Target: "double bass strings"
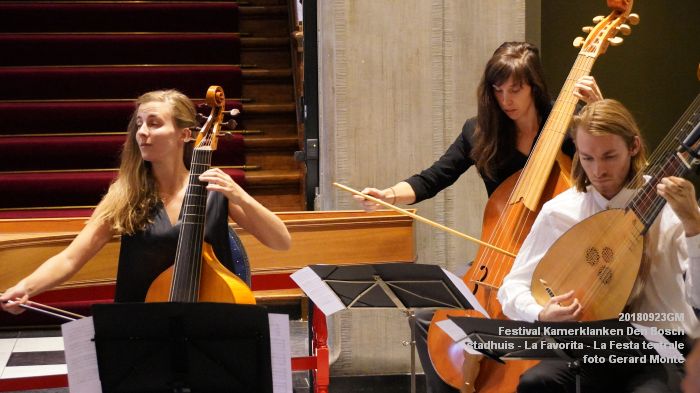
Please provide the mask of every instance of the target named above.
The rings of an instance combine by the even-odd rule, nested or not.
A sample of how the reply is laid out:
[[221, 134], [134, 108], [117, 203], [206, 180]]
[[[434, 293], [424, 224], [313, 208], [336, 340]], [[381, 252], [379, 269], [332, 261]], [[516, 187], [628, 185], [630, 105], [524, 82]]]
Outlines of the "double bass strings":
[[[170, 290], [170, 301], [176, 298], [189, 302], [196, 302], [198, 297], [201, 274], [201, 266], [200, 262], [203, 247], [204, 233], [204, 223], [206, 208], [206, 198], [207, 192], [203, 183], [199, 181], [199, 175], [209, 168], [213, 151], [210, 148], [212, 143], [211, 132], [206, 134], [198, 146], [193, 149], [190, 171], [188, 188], [183, 203], [183, 212], [181, 232], [177, 247], [175, 260], [181, 263], [175, 263], [173, 274], [173, 283]], [[185, 267], [181, 266], [183, 250], [191, 252], [190, 257], [200, 256], [198, 258], [189, 258]], [[185, 230], [185, 225], [201, 225], [203, 230]], [[183, 282], [180, 278], [183, 271], [180, 269], [185, 269], [190, 280]]]
[[[553, 160], [533, 160], [534, 155], [542, 155], [555, 157], [560, 149], [570, 122], [570, 116], [573, 111], [578, 100], [573, 94], [575, 83], [583, 76], [589, 74], [595, 59], [587, 56], [578, 55], [570, 73], [536, 143], [532, 154], [528, 156], [525, 167], [532, 176], [549, 176], [552, 169]], [[507, 205], [505, 210], [500, 216], [494, 231], [487, 241], [513, 252], [517, 252], [516, 248], [529, 233], [527, 223], [536, 212], [530, 210], [520, 205]], [[483, 258], [473, 263], [478, 263], [484, 260], [481, 264], [489, 267], [496, 266], [495, 277], [502, 279], [511, 269], [514, 259], [499, 255], [494, 256], [491, 250], [484, 250]], [[509, 198], [511, 200], [521, 184], [528, 180], [524, 169]], [[477, 281], [478, 270], [474, 269], [471, 279]], [[556, 137], [545, 134], [549, 132], [555, 132], [561, 134]], [[504, 230], [507, 228], [515, 228], [515, 233]], [[500, 285], [500, 281], [492, 284]], [[509, 247], [502, 244], [509, 243]]]

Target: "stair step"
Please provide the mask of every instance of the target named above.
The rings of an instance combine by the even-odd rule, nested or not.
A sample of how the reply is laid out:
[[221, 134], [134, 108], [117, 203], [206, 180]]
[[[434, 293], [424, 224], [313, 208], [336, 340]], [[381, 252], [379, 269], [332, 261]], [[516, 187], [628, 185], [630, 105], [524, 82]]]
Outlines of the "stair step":
[[267, 6], [282, 5], [286, 6], [287, 4], [287, 0], [242, 0], [238, 1], [238, 3], [241, 7], [254, 6]]
[[298, 138], [298, 131], [296, 127], [296, 106], [292, 103], [266, 104], [255, 104], [245, 103], [243, 110], [243, 115], [240, 120], [239, 124], [239, 128], [253, 130], [258, 130], [262, 131], [262, 137], [270, 138], [285, 137]]
[[[261, 170], [288, 170], [299, 171], [299, 162], [295, 161], [294, 156], [294, 150], [286, 149], [258, 149], [254, 150], [246, 151], [246, 164], [253, 167], [257, 167]], [[256, 171], [252, 170], [246, 173], [253, 173]]]
[[275, 15], [282, 15], [287, 16], [289, 8], [285, 5], [269, 5], [249, 6], [247, 5], [239, 7], [239, 13], [240, 17], [245, 18], [253, 16], [260, 16], [267, 17]]
[[276, 123], [270, 118], [258, 121], [258, 119], [246, 119], [245, 122], [247, 126], [243, 128], [247, 129], [260, 130], [263, 135], [269, 137], [282, 137], [297, 136], [296, 123], [295, 125], [293, 117], [290, 122], [285, 119], [280, 119], [280, 123]]
[[265, 187], [287, 185], [298, 185], [301, 179], [301, 175], [298, 170], [260, 170], [258, 171], [251, 171], [246, 173], [246, 184], [251, 189]]
[[[114, 65], [131, 64], [240, 64], [240, 57], [241, 43], [237, 33], [184, 33], [168, 34], [164, 33], [120, 34], [113, 33], [103, 34], [90, 33], [86, 34], [59, 34], [0, 34], [0, 53], [11, 53], [13, 56], [4, 56], [2, 66]], [[260, 46], [265, 47], [264, 40], [254, 40], [251, 45], [256, 48]], [[276, 40], [271, 40], [267, 47], [281, 46]]]
[[[3, 66], [119, 65], [128, 64], [252, 64], [264, 68], [287, 68], [291, 67], [289, 37], [258, 37], [240, 38], [238, 33], [58, 33], [45, 34], [25, 33], [0, 33], [0, 53], [11, 53], [13, 56], [5, 56], [2, 61]], [[241, 51], [245, 52], [245, 60], [241, 60]]]
[[255, 36], [280, 36], [289, 37], [291, 32], [289, 24], [290, 22], [289, 13], [290, 9], [286, 1], [279, 1], [275, 3], [272, 1], [264, 1], [258, 0], [251, 3], [241, 4], [239, 26], [241, 32], [245, 32]]
[[[60, 100], [0, 101], [0, 135], [44, 133], [49, 134], [82, 133], [89, 133], [93, 134], [115, 132], [124, 132], [135, 107], [133, 101], [134, 97], [128, 99], [116, 100]], [[201, 99], [193, 99], [194, 104], [198, 107], [199, 112], [208, 114], [210, 109], [202, 104], [205, 102]], [[242, 111], [242, 104], [238, 101], [227, 99], [227, 110], [236, 108]], [[205, 93], [204, 89], [196, 95], [201, 98]]]
[[292, 70], [288, 68], [281, 69], [249, 69], [243, 70], [242, 75], [244, 81], [254, 83], [261, 81], [274, 80], [278, 80], [282, 79], [291, 78], [292, 74]]
[[251, 189], [248, 193], [252, 196], [265, 207], [274, 212], [300, 211], [305, 210], [305, 202], [301, 188], [297, 186], [293, 187], [281, 187], [262, 189]]
[[268, 49], [272, 48], [283, 49], [289, 50], [290, 40], [288, 37], [280, 37], [277, 36], [273, 37], [241, 37], [241, 49], [264, 48]]
[[[102, 168], [115, 168], [119, 166], [120, 153], [127, 134], [118, 134], [66, 135], [36, 135], [14, 136], [0, 136], [0, 154], [3, 158], [0, 162], [0, 171], [26, 171], [59, 170]], [[244, 165], [245, 159], [243, 136], [233, 134], [219, 139], [218, 147], [212, 157], [213, 165], [223, 166]]]
[[127, 31], [150, 32], [187, 32], [191, 31], [212, 32], [238, 32], [239, 7], [237, 3], [220, 1], [160, 2], [123, 1], [119, 2], [60, 1], [56, 2], [38, 2], [0, 1], [0, 32], [77, 32], [81, 31], [100, 32], [123, 32]]
[[299, 150], [299, 141], [296, 136], [282, 137], [274, 137], [252, 136], [245, 139], [246, 159], [247, 165], [253, 165], [268, 170], [278, 170], [282, 169], [289, 170], [299, 170], [299, 164], [294, 158], [294, 152]]
[[244, 142], [246, 149], [298, 149], [299, 141], [297, 137], [278, 137], [256, 136], [245, 137]]
[[189, 66], [179, 65], [142, 65], [140, 66], [101, 66], [79, 67], [0, 67], [0, 100], [28, 100], [118, 98], [134, 98], [145, 92], [165, 88], [176, 88], [188, 96], [197, 97], [203, 96], [210, 85], [217, 84], [224, 88], [227, 97], [241, 97], [241, 75], [239, 67], [227, 65], [193, 65]]
[[[0, 202], [0, 208], [44, 207], [51, 206], [89, 206], [96, 205], [107, 190], [111, 181], [115, 178], [117, 170], [113, 169], [106, 170], [52, 171], [11, 172], [0, 172], [0, 187], [3, 191], [3, 198]], [[238, 183], [246, 187], [245, 174], [239, 169], [224, 168], [225, 172], [232, 176]]]
[[260, 114], [264, 115], [284, 113], [295, 113], [297, 107], [292, 103], [278, 103], [276, 104], [245, 104], [244, 108], [246, 115], [255, 115]]
[[243, 81], [241, 93], [243, 97], [249, 98], [258, 103], [270, 103], [277, 104], [294, 102], [294, 88], [291, 69], [247, 69], [242, 72]]
[[289, 38], [283, 37], [246, 37], [241, 39], [241, 47], [240, 60], [241, 64], [255, 66], [256, 68], [279, 69], [291, 67], [291, 61], [290, 42]]

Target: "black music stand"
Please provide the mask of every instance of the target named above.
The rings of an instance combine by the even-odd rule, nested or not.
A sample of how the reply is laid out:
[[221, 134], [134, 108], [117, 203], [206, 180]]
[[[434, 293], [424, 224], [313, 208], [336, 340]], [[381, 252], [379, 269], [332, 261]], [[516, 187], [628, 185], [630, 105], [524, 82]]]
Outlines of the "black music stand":
[[[584, 357], [603, 356], [606, 360], [609, 356], [626, 357], [649, 357], [658, 353], [652, 346], [658, 344], [648, 340], [631, 323], [614, 320], [605, 320], [589, 322], [531, 322], [448, 316], [449, 320], [439, 322], [438, 326], [446, 330], [452, 337], [457, 338], [450, 331], [450, 321], [463, 333], [463, 337], [455, 341], [466, 341], [467, 337], [472, 343], [464, 343], [491, 359], [503, 363], [503, 359], [558, 360], [566, 361], [570, 369], [574, 372], [576, 380], [576, 392], [580, 393], [580, 370]], [[613, 348], [608, 344], [611, 342], [629, 344], [629, 349], [624, 346]], [[600, 343], [606, 343], [605, 349], [601, 347]]]
[[[335, 296], [346, 309], [381, 308], [398, 308], [407, 315], [411, 328], [411, 392], [415, 392], [415, 308], [448, 308], [471, 309], [472, 306], [463, 292], [457, 287], [446, 271], [436, 265], [404, 263], [387, 263], [382, 264], [345, 266], [327, 265], [312, 265], [292, 275], [292, 277], [311, 300], [318, 305], [327, 301], [324, 297]], [[309, 288], [303, 280], [298, 279], [298, 273], [308, 272], [308, 268], [324, 283], [328, 290]]]
[[127, 303], [93, 306], [95, 341], [100, 379], [104, 393], [119, 392], [192, 392], [257, 392], [272, 393], [272, 379], [268, 314], [264, 308], [258, 306], [212, 303]]

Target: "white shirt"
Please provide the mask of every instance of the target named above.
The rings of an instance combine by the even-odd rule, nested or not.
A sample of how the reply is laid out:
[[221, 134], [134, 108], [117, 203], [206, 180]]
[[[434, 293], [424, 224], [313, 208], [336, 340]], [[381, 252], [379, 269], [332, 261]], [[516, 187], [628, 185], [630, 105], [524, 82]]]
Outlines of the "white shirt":
[[[670, 322], [654, 322], [654, 327], [682, 329], [691, 334], [698, 322], [691, 306], [700, 308], [700, 251], [700, 236], [686, 237], [681, 222], [667, 203], [646, 234], [645, 249], [652, 261], [648, 278], [640, 296], [631, 307], [630, 312], [653, 313], [684, 313], [684, 321]], [[516, 320], [535, 321], [543, 307], [536, 302], [530, 290], [532, 275], [537, 265], [554, 242], [571, 227], [594, 214], [610, 208], [624, 208], [636, 190], [624, 189], [609, 201], [591, 186], [584, 193], [572, 188], [560, 194], [545, 204], [536, 219], [515, 260], [513, 268], [505, 278], [498, 292], [498, 298], [507, 317]]]

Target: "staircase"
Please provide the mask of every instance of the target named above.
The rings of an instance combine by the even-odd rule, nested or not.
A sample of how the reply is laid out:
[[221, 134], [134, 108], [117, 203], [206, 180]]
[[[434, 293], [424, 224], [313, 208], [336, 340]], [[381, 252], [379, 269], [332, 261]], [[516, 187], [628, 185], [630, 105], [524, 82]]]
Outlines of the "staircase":
[[[115, 177], [119, 154], [135, 97], [149, 90], [176, 88], [201, 105], [209, 85], [223, 86], [227, 99], [227, 107], [241, 110], [236, 129], [221, 139], [212, 163], [222, 168], [263, 204], [275, 211], [304, 210], [302, 170], [293, 157], [300, 141], [297, 117], [289, 6], [286, 0], [256, 0], [245, 3], [226, 1], [103, 1], [97, 2], [63, 1], [0, 1], [0, 10], [0, 124], [0, 218], [88, 216]], [[201, 113], [208, 114], [209, 108], [199, 107]]]

